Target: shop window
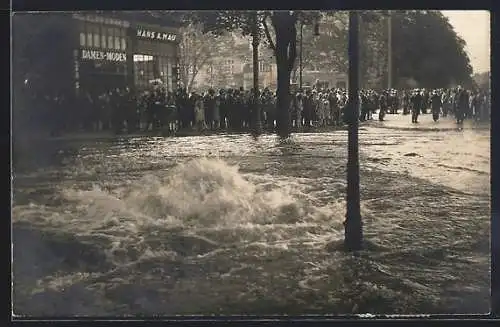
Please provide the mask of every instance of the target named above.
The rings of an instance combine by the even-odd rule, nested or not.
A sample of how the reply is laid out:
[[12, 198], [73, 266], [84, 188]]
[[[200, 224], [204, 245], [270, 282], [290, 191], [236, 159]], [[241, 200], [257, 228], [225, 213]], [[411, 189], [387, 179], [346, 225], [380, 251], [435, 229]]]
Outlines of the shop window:
[[101, 44], [100, 43], [99, 30], [99, 26], [97, 25], [90, 25], [89, 28], [90, 28], [89, 32], [92, 33], [93, 37], [93, 43], [89, 44], [94, 47], [99, 48]]
[[91, 32], [89, 32], [91, 31], [87, 32], [87, 46], [92, 47], [93, 43], [93, 36]]
[[109, 49], [113, 49], [114, 45], [113, 30], [113, 28], [107, 28], [107, 48]]
[[100, 39], [100, 35], [98, 34], [94, 34], [94, 40], [93, 38], [94, 43], [94, 47], [100, 48], [99, 47], [101, 46]]
[[106, 49], [106, 36], [103, 32], [103, 34], [101, 34], [101, 47], [104, 49]]
[[86, 45], [86, 40], [85, 33], [81, 32], [80, 35], [80, 45], [81, 47], [85, 47]]
[[173, 90], [172, 75], [172, 65], [171, 58], [167, 58], [167, 82], [168, 88], [171, 92]]
[[113, 34], [112, 34], [114, 37], [114, 44], [113, 49], [118, 50], [120, 50], [121, 46], [121, 44], [119, 34], [119, 29], [117, 28], [113, 28]]
[[107, 47], [108, 49], [112, 49], [114, 44], [113, 36], [108, 36], [108, 40]]
[[123, 36], [121, 39], [121, 50], [125, 51], [126, 49], [126, 40]]

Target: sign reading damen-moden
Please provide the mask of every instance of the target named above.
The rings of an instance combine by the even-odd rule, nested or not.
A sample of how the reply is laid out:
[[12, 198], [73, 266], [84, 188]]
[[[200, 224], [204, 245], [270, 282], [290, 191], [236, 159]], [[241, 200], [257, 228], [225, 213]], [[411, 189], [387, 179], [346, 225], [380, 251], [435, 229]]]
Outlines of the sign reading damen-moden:
[[93, 50], [82, 50], [82, 59], [93, 60], [101, 60], [119, 62], [125, 62], [127, 58], [125, 53], [109, 52], [105, 52]]
[[170, 41], [175, 41], [177, 37], [177, 34], [159, 32], [151, 31], [150, 30], [138, 29], [137, 32], [137, 36], [142, 38], [153, 39], [151, 40]]

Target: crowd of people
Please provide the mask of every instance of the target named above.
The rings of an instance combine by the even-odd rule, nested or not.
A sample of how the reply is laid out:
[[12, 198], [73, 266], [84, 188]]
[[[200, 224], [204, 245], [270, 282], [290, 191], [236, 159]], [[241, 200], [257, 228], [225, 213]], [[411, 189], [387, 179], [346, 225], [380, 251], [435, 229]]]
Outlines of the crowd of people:
[[[63, 95], [34, 97], [34, 102], [49, 119], [51, 123], [52, 134], [57, 135], [66, 132], [78, 130], [91, 131], [112, 131], [116, 133], [132, 133], [140, 131], [165, 131], [172, 134], [179, 130], [223, 130], [237, 132], [248, 131], [252, 125], [254, 108], [259, 108], [262, 125], [265, 131], [271, 132], [275, 131], [277, 118], [276, 93], [267, 88], [258, 91], [258, 99], [252, 90], [226, 88], [216, 91], [212, 89], [200, 93], [193, 91], [189, 93], [183, 87], [172, 93], [160, 86], [139, 92], [135, 92], [127, 88], [118, 88], [99, 95], [92, 95], [88, 92], [81, 92], [73, 98], [67, 98]], [[418, 115], [431, 112], [435, 121], [452, 113], [459, 124], [465, 119], [489, 120], [490, 96], [486, 91], [468, 91], [461, 87], [450, 89], [429, 90], [425, 89], [403, 90], [360, 90], [360, 104], [359, 121], [371, 120], [378, 111], [378, 120], [384, 120], [386, 114], [397, 114], [400, 109], [403, 115], [411, 114], [411, 123], [418, 123]], [[291, 125], [296, 129], [314, 127], [338, 126], [346, 124], [347, 90], [338, 88], [323, 89], [314, 87], [303, 90], [293, 91], [291, 95], [290, 108]]]

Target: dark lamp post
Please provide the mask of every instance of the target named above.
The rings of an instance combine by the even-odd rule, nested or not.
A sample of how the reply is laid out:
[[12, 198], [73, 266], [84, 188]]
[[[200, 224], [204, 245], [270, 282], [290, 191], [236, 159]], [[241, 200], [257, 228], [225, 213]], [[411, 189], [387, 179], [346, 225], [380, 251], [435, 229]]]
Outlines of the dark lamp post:
[[301, 22], [300, 33], [300, 48], [299, 67], [299, 90], [302, 90], [303, 82], [303, 22]]
[[359, 14], [355, 11], [349, 11], [349, 39], [348, 43], [349, 61], [349, 98], [348, 147], [347, 178], [347, 206], [346, 219], [344, 223], [345, 229], [345, 239], [344, 241], [345, 249], [349, 251], [358, 251], [362, 249], [363, 237], [362, 220], [360, 210], [360, 191], [358, 135], [359, 114], [359, 20]]

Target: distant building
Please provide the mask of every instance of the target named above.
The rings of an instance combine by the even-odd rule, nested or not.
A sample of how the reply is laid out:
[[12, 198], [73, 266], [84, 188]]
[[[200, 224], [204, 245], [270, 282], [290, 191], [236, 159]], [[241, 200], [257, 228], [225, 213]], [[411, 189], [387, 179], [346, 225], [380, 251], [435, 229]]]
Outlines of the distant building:
[[75, 86], [95, 94], [114, 88], [126, 86], [139, 89], [146, 88], [154, 81], [161, 80], [169, 91], [176, 89], [177, 81], [176, 69], [178, 61], [178, 49], [179, 37], [177, 29], [128, 19], [130, 17], [108, 17], [104, 15], [95, 15], [73, 14], [72, 18], [76, 24], [76, 29], [79, 36], [79, 46], [74, 51]]
[[[271, 89], [276, 89], [277, 79], [277, 72], [276, 65], [274, 64], [267, 63], [261, 60], [259, 63], [259, 88], [263, 89], [267, 87]], [[253, 64], [246, 64], [243, 71], [244, 77], [243, 87], [247, 90], [253, 88]]]
[[348, 77], [346, 73], [330, 72], [316, 71], [304, 70], [302, 75], [303, 85], [305, 87], [312, 87], [319, 82], [329, 88], [335, 88], [333, 87], [342, 88], [347, 88]]
[[204, 91], [209, 88], [219, 89], [222, 88], [238, 88], [243, 86], [243, 67], [245, 64], [241, 58], [235, 56], [231, 58], [224, 58], [220, 57], [212, 59], [212, 61], [204, 66], [198, 73], [193, 83], [193, 89]]
[[[177, 74], [179, 35], [177, 27], [159, 25], [165, 23], [156, 21], [134, 14], [110, 12], [104, 13], [78, 13], [31, 13], [15, 15], [13, 22], [13, 29], [21, 29], [35, 20], [43, 31], [40, 36], [36, 47], [28, 53], [20, 46], [13, 49], [13, 56], [17, 55], [18, 51], [32, 61], [40, 62], [39, 66], [45, 66], [45, 70], [40, 69], [40, 73], [34, 72], [33, 75], [38, 74], [37, 87], [43, 88], [47, 93], [60, 92], [70, 95], [85, 92], [95, 95], [99, 95], [112, 89], [128, 87], [132, 89], [140, 89], [148, 86], [151, 81], [160, 80], [170, 91], [176, 88], [178, 78]], [[27, 44], [26, 48], [33, 49]]]

